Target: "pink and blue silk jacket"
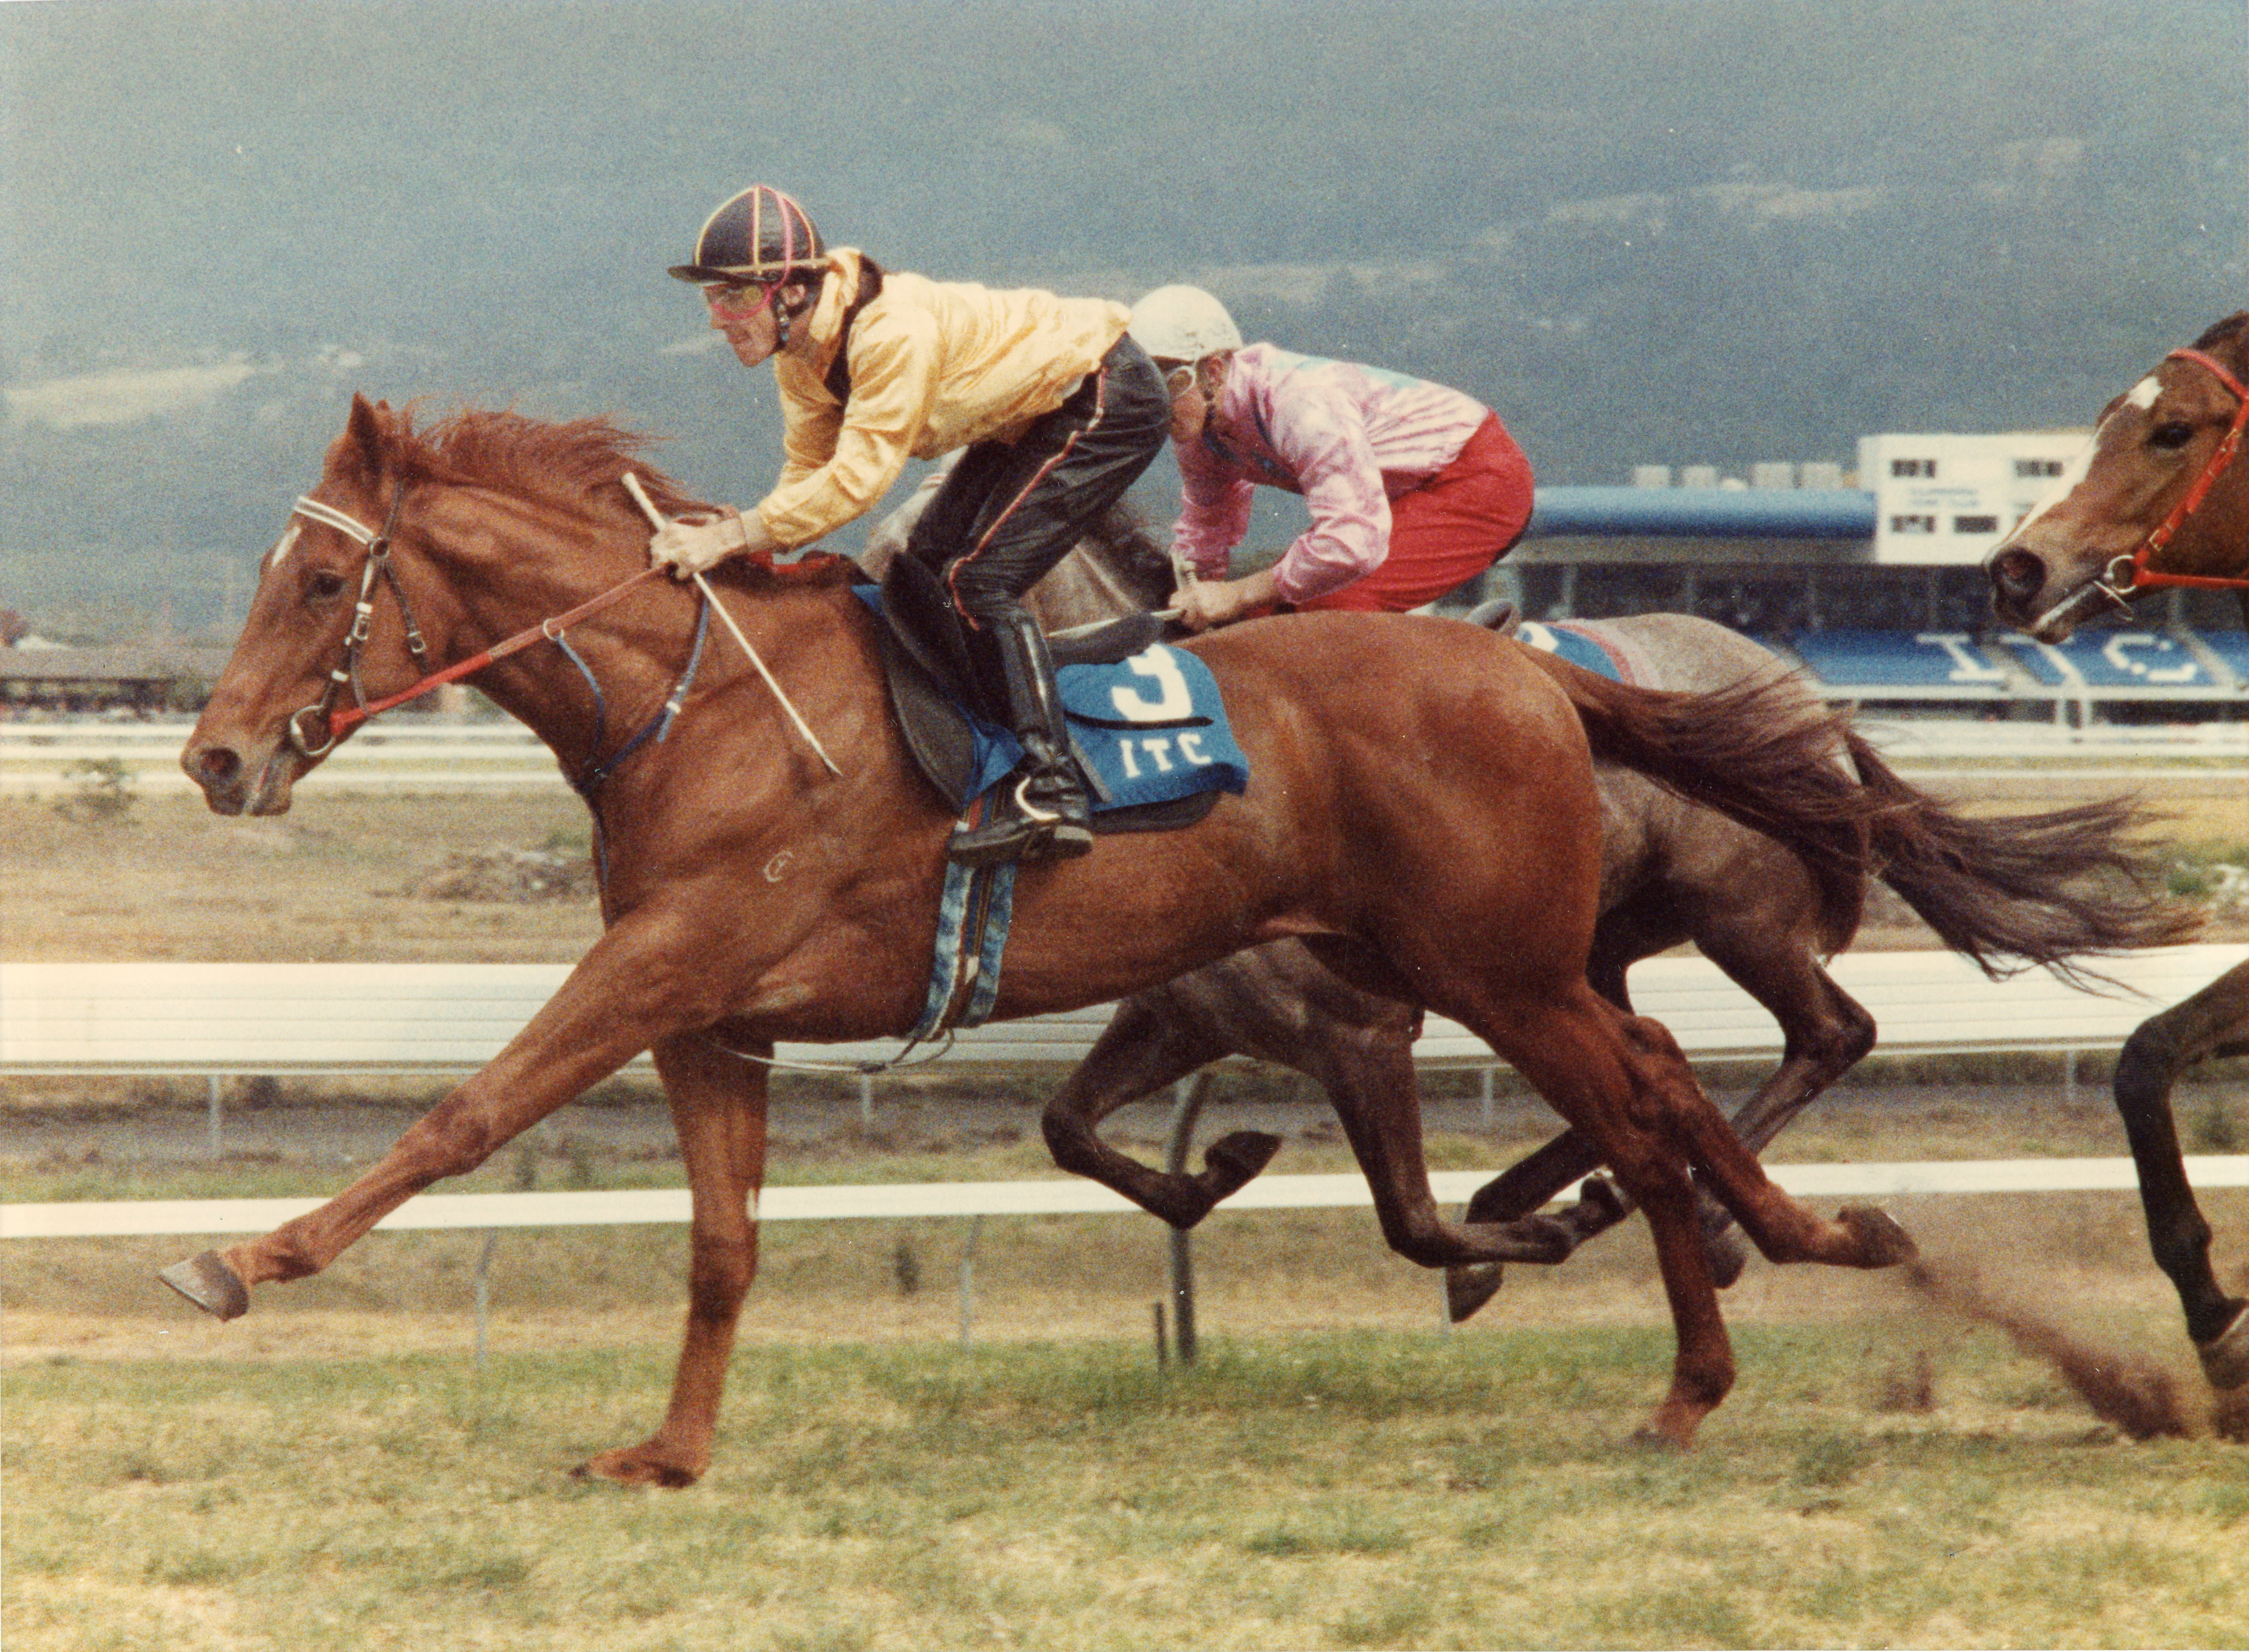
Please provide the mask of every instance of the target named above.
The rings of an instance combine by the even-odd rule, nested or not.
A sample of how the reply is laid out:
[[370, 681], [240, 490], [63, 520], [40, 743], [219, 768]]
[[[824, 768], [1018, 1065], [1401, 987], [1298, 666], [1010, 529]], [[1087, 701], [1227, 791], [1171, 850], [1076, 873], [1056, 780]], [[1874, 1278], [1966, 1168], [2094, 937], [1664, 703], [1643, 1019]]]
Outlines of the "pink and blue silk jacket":
[[1278, 559], [1274, 572], [1283, 600], [1300, 602], [1348, 585], [1379, 567], [1389, 553], [1391, 501], [1449, 465], [1490, 412], [1458, 391], [1391, 372], [1290, 353], [1261, 342], [1237, 352], [1205, 435], [1177, 450], [1184, 497], [1173, 545], [1203, 579], [1228, 578], [1230, 552], [1247, 532], [1254, 486], [1262, 484], [1296, 492], [1305, 498], [1312, 523]]

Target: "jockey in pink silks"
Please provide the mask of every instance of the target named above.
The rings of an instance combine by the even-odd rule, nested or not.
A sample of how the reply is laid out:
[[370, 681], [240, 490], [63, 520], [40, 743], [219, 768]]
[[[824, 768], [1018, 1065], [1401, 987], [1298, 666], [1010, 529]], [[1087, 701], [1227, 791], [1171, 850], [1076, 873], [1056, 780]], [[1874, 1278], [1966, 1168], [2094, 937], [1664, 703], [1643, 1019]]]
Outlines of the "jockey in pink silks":
[[[1531, 467], [1496, 415], [1461, 392], [1394, 373], [1290, 353], [1266, 342], [1244, 346], [1234, 320], [1216, 298], [1197, 287], [1174, 285], [1152, 291], [1134, 305], [1131, 333], [1165, 374], [1184, 498], [1173, 539], [1174, 559], [1187, 572], [1173, 600], [1193, 631], [1280, 609], [1407, 610], [1428, 603], [1481, 573], [1517, 542], [1531, 514]], [[1230, 579], [1230, 553], [1248, 531], [1253, 489], [1263, 483], [1303, 497], [1311, 524], [1269, 568]]]

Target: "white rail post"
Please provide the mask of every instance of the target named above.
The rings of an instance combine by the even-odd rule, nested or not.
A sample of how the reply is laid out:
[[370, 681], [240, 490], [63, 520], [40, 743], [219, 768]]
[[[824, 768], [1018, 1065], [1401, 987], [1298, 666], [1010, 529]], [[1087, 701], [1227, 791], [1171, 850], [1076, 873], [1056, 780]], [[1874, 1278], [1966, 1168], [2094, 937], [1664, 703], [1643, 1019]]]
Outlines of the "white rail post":
[[[485, 1370], [489, 1319], [491, 1272], [499, 1239], [499, 1229], [486, 1229], [484, 1234], [474, 1275], [475, 1369], [480, 1378]], [[513, 1186], [519, 1193], [535, 1190], [537, 1181], [536, 1149], [533, 1138], [526, 1135], [518, 1148]], [[552, 1121], [542, 1121], [538, 1132], [543, 1135]]]
[[959, 1346], [965, 1350], [972, 1345], [974, 1297], [974, 1265], [982, 1218], [980, 1214], [972, 1217], [968, 1237], [963, 1251], [958, 1274]]
[[490, 1294], [490, 1278], [499, 1237], [497, 1228], [485, 1230], [474, 1275], [474, 1368], [480, 1379], [486, 1370]]

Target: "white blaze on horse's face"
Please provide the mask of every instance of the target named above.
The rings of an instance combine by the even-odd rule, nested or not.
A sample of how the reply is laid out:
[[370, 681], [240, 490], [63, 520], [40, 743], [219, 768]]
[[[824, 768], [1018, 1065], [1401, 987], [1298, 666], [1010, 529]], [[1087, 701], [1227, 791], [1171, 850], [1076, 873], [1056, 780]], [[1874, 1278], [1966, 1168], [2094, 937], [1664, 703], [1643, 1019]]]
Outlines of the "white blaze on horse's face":
[[279, 567], [290, 553], [301, 533], [302, 524], [292, 520], [263, 564], [265, 571], [270, 572]]
[[2028, 512], [2019, 520], [1995, 551], [2012, 544], [2018, 537], [2068, 497], [2084, 480], [2100, 445], [2101, 430], [2097, 428], [2065, 467], [2064, 472]]
[[2115, 415], [2127, 406], [2146, 412], [2162, 394], [2162, 386], [2155, 374], [2149, 374], [2134, 386], [2100, 423], [2052, 487], [2020, 520], [1994, 551], [2005, 549], [2041, 518], [2070, 497], [2086, 477]]

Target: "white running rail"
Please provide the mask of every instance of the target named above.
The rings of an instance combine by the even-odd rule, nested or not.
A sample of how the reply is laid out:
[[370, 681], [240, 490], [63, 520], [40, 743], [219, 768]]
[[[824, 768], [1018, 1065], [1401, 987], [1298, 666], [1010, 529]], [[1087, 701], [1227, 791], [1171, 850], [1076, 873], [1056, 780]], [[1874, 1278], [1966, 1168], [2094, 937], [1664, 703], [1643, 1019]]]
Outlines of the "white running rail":
[[[2166, 726], [2105, 725], [2073, 729], [2039, 722], [1981, 723], [1958, 719], [1863, 720], [1860, 725], [1894, 765], [1911, 773], [1917, 764], [2041, 760], [2074, 769], [2095, 761], [2131, 765], [2131, 778], [2156, 779], [2172, 764], [2181, 775], [2249, 779], [2249, 720]], [[513, 723], [445, 723], [391, 721], [357, 732], [299, 784], [317, 789], [441, 792], [567, 788], [552, 757], [528, 730]], [[115, 762], [123, 765], [131, 788], [151, 794], [192, 791], [177, 761], [192, 725], [186, 722], [0, 723], [0, 795], [64, 796], [89, 779], [75, 765]]]
[[[1103, 1186], [1076, 1179], [767, 1188], [754, 1213], [763, 1222], [1126, 1213], [1138, 1208]], [[2129, 1158], [1767, 1164], [1767, 1175], [1794, 1196], [1814, 1198], [2133, 1189], [2137, 1184]], [[191, 1201], [141, 1201], [0, 1204], [0, 1239], [181, 1235], [256, 1236], [318, 1207], [322, 1200], [309, 1197]], [[388, 1230], [686, 1224], [691, 1216], [690, 1194], [683, 1188], [605, 1191], [419, 1196], [376, 1224]], [[1228, 1210], [1355, 1208], [1372, 1204], [1364, 1177], [1349, 1175], [1262, 1176], [1221, 1204]], [[2190, 1156], [2184, 1161], [2190, 1180], [2198, 1189], [2249, 1187], [2249, 1155]], [[1497, 1170], [1434, 1172], [1429, 1180], [1440, 1203], [1462, 1203]]]
[[[212, 1079], [214, 1149], [220, 1074], [399, 1074], [471, 1071], [487, 1062], [561, 981], [559, 965], [0, 964], [0, 1074], [202, 1074]], [[2204, 945], [2163, 949], [2112, 962], [2135, 996], [2091, 996], [2036, 972], [1995, 984], [1950, 953], [1847, 953], [1832, 965], [1840, 984], [1875, 1014], [1888, 1052], [2115, 1049], [2148, 1013], [2183, 998], [2249, 956], [2249, 945]], [[1130, 1208], [1103, 1188], [1076, 1180], [768, 1189], [760, 1210], [767, 1220], [1091, 1212]], [[2135, 1186], [2129, 1159], [1770, 1167], [1781, 1185], [1807, 1196], [2023, 1191]], [[1629, 978], [1636, 1005], [1666, 1024], [1690, 1056], [1767, 1056], [1779, 1050], [1779, 1030], [1762, 1010], [1702, 958], [1662, 958], [1636, 965]], [[262, 1231], [318, 1203], [308, 1199], [0, 1206], [0, 1237]], [[387, 1220], [386, 1226], [478, 1227], [685, 1221], [684, 1189], [588, 1193], [422, 1196]], [[1109, 1005], [968, 1030], [942, 1059], [947, 1066], [1056, 1066], [1081, 1059], [1107, 1022]], [[1231, 1202], [1234, 1208], [1317, 1208], [1367, 1203], [1364, 1181], [1349, 1176], [1261, 1177]], [[1459, 1025], [1433, 1017], [1416, 1046], [1417, 1062], [1491, 1070], [1492, 1053]], [[2190, 1160], [2197, 1186], [2249, 1186], [2249, 1155]], [[893, 1045], [782, 1046], [826, 1059], [880, 1059]], [[1439, 1173], [1439, 1197], [1462, 1200], [1489, 1172]]]

